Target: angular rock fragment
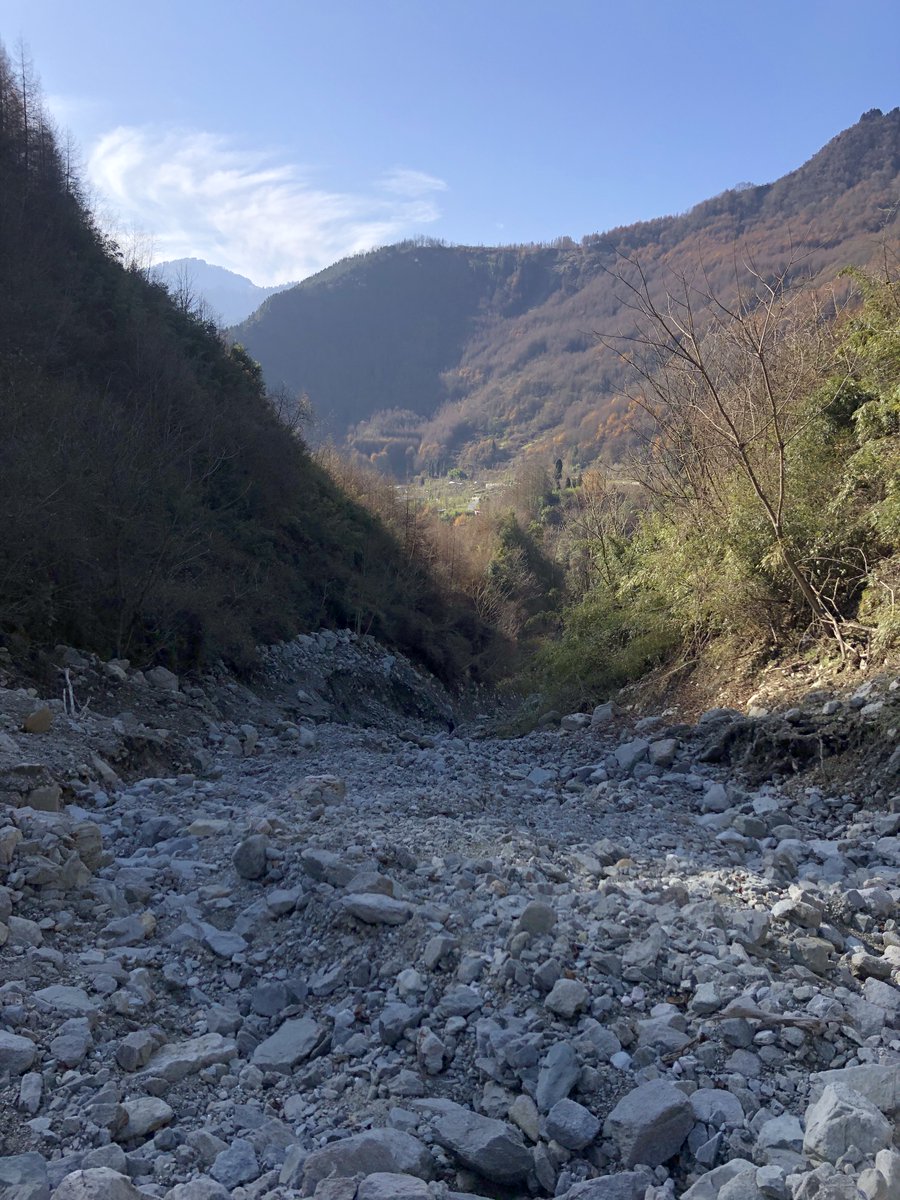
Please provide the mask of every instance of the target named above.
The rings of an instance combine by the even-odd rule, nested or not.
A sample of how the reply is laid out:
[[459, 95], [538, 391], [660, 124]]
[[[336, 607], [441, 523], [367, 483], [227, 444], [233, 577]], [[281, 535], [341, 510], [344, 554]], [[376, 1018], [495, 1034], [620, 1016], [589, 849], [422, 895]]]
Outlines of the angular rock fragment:
[[756, 1165], [748, 1160], [740, 1158], [736, 1158], [707, 1172], [691, 1187], [682, 1193], [681, 1200], [716, 1200], [721, 1190], [730, 1181], [742, 1175], [748, 1175], [755, 1181], [757, 1169]]
[[237, 1044], [217, 1033], [210, 1033], [183, 1042], [166, 1044], [155, 1053], [144, 1068], [142, 1075], [164, 1078], [171, 1083], [177, 1082], [184, 1078], [216, 1063], [227, 1062], [238, 1055]]
[[312, 1152], [303, 1163], [303, 1195], [312, 1196], [319, 1182], [330, 1177], [347, 1178], [378, 1173], [407, 1174], [427, 1181], [434, 1177], [435, 1167], [433, 1157], [425, 1144], [411, 1135], [394, 1129], [374, 1129], [332, 1143]]
[[786, 1113], [779, 1117], [772, 1118], [764, 1123], [757, 1134], [757, 1144], [762, 1150], [775, 1149], [784, 1149], [799, 1152], [802, 1148], [804, 1135], [802, 1127], [798, 1118], [792, 1114]]
[[0, 1200], [50, 1200], [50, 1189], [46, 1162], [42, 1155], [32, 1152], [0, 1158]]
[[581, 981], [564, 978], [557, 981], [544, 1001], [545, 1007], [565, 1019], [571, 1019], [578, 1013], [584, 1010], [588, 1006], [589, 994], [587, 989]]
[[610, 723], [613, 718], [615, 710], [612, 702], [606, 702], [595, 706], [591, 714], [591, 724], [592, 728], [601, 728]]
[[106, 1167], [97, 1167], [72, 1172], [63, 1179], [53, 1193], [53, 1200], [143, 1200], [141, 1193], [132, 1183], [128, 1176]]
[[665, 1162], [679, 1150], [694, 1123], [693, 1113], [687, 1096], [672, 1084], [662, 1080], [655, 1080], [639, 1086], [624, 1096], [610, 1113], [604, 1126], [604, 1135], [616, 1142], [621, 1157], [626, 1166], [632, 1167], [640, 1163], [655, 1167]]
[[452, 1154], [463, 1165], [495, 1183], [505, 1185], [522, 1183], [533, 1168], [532, 1154], [521, 1141], [518, 1132], [505, 1122], [483, 1116], [459, 1105], [445, 1102], [432, 1125], [435, 1140]]
[[225, 1189], [221, 1184], [210, 1178], [202, 1176], [188, 1182], [177, 1185], [165, 1193], [164, 1200], [231, 1200], [231, 1192]]
[[540, 1066], [535, 1096], [538, 1109], [542, 1112], [547, 1112], [560, 1100], [566, 1098], [574, 1087], [580, 1075], [580, 1063], [571, 1045], [565, 1042], [560, 1042], [553, 1045], [546, 1054]]
[[643, 739], [639, 738], [618, 746], [614, 753], [619, 766], [626, 771], [632, 770], [635, 765], [647, 757], [651, 743]]
[[555, 926], [557, 918], [555, 908], [541, 901], [529, 901], [519, 918], [518, 927], [520, 931], [536, 935], [548, 934]]
[[93, 1040], [89, 1023], [86, 1018], [71, 1018], [64, 1022], [50, 1044], [50, 1052], [64, 1067], [72, 1068], [78, 1065], [84, 1060], [93, 1044]]
[[570, 1099], [563, 1099], [553, 1106], [546, 1118], [546, 1128], [548, 1135], [568, 1149], [576, 1151], [582, 1150], [594, 1141], [601, 1129], [601, 1122], [584, 1106]]
[[48, 1008], [68, 1016], [83, 1016], [96, 1013], [99, 1007], [98, 1001], [94, 998], [89, 997], [83, 989], [75, 987], [62, 985], [54, 985], [37, 990], [34, 994], [34, 998]]
[[361, 1181], [356, 1192], [356, 1200], [430, 1200], [432, 1194], [425, 1181], [412, 1175], [380, 1172], [371, 1174]]
[[843, 1085], [863, 1096], [885, 1115], [896, 1117], [900, 1112], [900, 1064], [878, 1064], [874, 1063], [820, 1072], [812, 1077], [812, 1095], [817, 1098], [828, 1085]]
[[401, 925], [411, 918], [413, 910], [410, 905], [379, 893], [355, 893], [343, 897], [341, 901], [342, 907], [353, 916], [367, 924]]
[[29, 1070], [36, 1056], [37, 1048], [34, 1042], [27, 1038], [4, 1030], [0, 1030], [0, 1073], [7, 1072], [12, 1075], [20, 1075]]
[[806, 1129], [803, 1140], [803, 1152], [813, 1160], [835, 1164], [852, 1146], [864, 1156], [872, 1157], [879, 1151], [892, 1145], [893, 1125], [879, 1109], [861, 1094], [842, 1084], [828, 1084], [818, 1101], [808, 1108], [806, 1114]]
[[508, 1115], [511, 1121], [521, 1129], [532, 1142], [538, 1142], [540, 1135], [540, 1116], [535, 1102], [526, 1093], [520, 1093], [508, 1110]]
[[37, 1072], [29, 1072], [21, 1077], [17, 1107], [28, 1114], [33, 1115], [39, 1110], [43, 1094], [43, 1076]]
[[262, 878], [267, 872], [267, 851], [269, 840], [265, 834], [254, 834], [244, 839], [238, 846], [234, 852], [232, 860], [236, 871], [243, 878], [249, 880], [256, 880]]
[[253, 1052], [252, 1062], [263, 1070], [270, 1070], [286, 1074], [290, 1073], [294, 1066], [308, 1058], [319, 1042], [322, 1035], [322, 1029], [314, 1019], [307, 1017], [285, 1021], [276, 1032], [259, 1044]]
[[116, 1050], [116, 1061], [123, 1070], [130, 1072], [136, 1071], [147, 1064], [158, 1044], [157, 1040], [147, 1031], [137, 1031], [126, 1036], [119, 1044]]
[[677, 740], [673, 738], [664, 738], [651, 743], [648, 752], [649, 761], [653, 765], [668, 769], [674, 761], [677, 752], [678, 744]]
[[560, 1200], [645, 1200], [648, 1186], [647, 1175], [636, 1172], [620, 1172], [603, 1176], [577, 1184], [564, 1193]]
[[803, 900], [791, 898], [785, 898], [774, 905], [772, 909], [772, 915], [777, 919], [785, 920], [812, 930], [817, 930], [823, 918], [823, 910], [818, 906]]
[[729, 1091], [723, 1089], [699, 1088], [689, 1096], [689, 1102], [697, 1120], [715, 1127], [725, 1126], [731, 1129], [740, 1126], [744, 1120], [744, 1111], [739, 1099]]
[[125, 1142], [145, 1138], [148, 1134], [168, 1124], [174, 1116], [174, 1111], [170, 1105], [160, 1098], [148, 1096], [125, 1101], [123, 1105], [127, 1118], [126, 1123], [116, 1134], [116, 1141]]
[[217, 1155], [210, 1169], [211, 1176], [230, 1192], [244, 1183], [248, 1183], [258, 1178], [261, 1170], [253, 1144], [246, 1138], [239, 1137]]

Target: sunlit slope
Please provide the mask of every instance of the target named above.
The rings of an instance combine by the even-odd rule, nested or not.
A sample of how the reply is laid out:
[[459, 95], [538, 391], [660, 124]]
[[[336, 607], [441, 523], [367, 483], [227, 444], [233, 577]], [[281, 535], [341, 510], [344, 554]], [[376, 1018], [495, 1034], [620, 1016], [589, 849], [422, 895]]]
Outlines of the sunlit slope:
[[307, 393], [318, 418], [317, 435], [349, 440], [362, 454], [400, 475], [462, 463], [495, 464], [533, 446], [581, 463], [602, 454], [615, 459], [632, 434], [626, 403], [621, 398], [622, 364], [597, 347], [595, 334], [627, 327], [629, 316], [615, 272], [622, 255], [638, 256], [653, 290], [663, 291], [673, 272], [703, 270], [709, 287], [725, 293], [733, 277], [735, 256], [752, 260], [761, 272], [781, 268], [794, 255], [799, 273], [830, 280], [841, 267], [877, 258], [882, 235], [896, 226], [900, 187], [900, 108], [885, 114], [873, 109], [797, 170], [773, 183], [730, 190], [684, 213], [548, 246], [466, 247], [405, 243], [343, 261], [268, 301], [233, 332], [262, 365], [268, 381]]

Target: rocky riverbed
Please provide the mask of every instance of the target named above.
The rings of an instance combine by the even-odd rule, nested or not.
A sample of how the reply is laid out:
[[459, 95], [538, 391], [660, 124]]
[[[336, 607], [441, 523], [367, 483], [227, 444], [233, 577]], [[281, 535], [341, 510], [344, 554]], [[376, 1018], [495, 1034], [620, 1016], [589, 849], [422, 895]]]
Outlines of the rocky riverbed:
[[[327, 633], [272, 650], [253, 689], [220, 674], [191, 682], [63, 652], [56, 700], [9, 685], [0, 695], [0, 1200], [288, 1200], [447, 1200], [458, 1197], [564, 1196], [566, 1200], [889, 1200], [900, 1195], [900, 1154], [893, 1148], [900, 1092], [900, 687], [888, 678], [841, 695], [814, 694], [786, 714], [713, 710], [692, 726], [662, 716], [626, 717], [607, 705], [511, 740], [488, 735], [490, 712], [458, 721], [439, 686], [368, 639]], [[862, 747], [867, 780], [825, 770], [828, 757]]]

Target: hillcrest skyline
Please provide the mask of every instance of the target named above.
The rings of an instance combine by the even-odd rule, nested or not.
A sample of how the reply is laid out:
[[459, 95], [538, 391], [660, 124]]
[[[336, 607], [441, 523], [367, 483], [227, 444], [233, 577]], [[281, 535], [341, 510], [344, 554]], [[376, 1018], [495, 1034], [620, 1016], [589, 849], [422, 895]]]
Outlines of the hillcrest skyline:
[[388, 0], [377, 6], [349, 0], [336, 12], [311, 4], [264, 6], [252, 23], [234, 0], [201, 0], [187, 8], [164, 1], [151, 11], [88, 0], [76, 9], [60, 0], [5, 0], [0, 35], [12, 51], [19, 36], [36, 62], [50, 108], [79, 144], [102, 221], [124, 241], [140, 239], [155, 262], [196, 256], [267, 286], [305, 278], [347, 255], [422, 234], [460, 245], [518, 244], [586, 235], [681, 211], [742, 182], [769, 183], [805, 161], [834, 135], [874, 107], [887, 111], [899, 101], [894, 48], [900, 40], [900, 10], [877, 0], [857, 4], [852, 23], [835, 1], [725, 6], [702, 0], [679, 12], [651, 0], [625, 7], [571, 0], [552, 7], [530, 0], [486, 6], [457, 0], [439, 10], [407, 0]]

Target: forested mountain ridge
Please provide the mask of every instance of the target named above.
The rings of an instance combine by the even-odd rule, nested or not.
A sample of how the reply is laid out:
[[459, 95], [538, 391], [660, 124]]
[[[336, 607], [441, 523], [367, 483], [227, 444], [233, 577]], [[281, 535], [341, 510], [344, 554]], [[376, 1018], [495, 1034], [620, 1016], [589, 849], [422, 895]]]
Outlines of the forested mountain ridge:
[[711, 288], [726, 290], [733, 279], [735, 257], [750, 258], [762, 273], [778, 269], [800, 248], [796, 272], [828, 283], [843, 266], [871, 262], [883, 234], [896, 230], [900, 197], [900, 110], [871, 110], [795, 171], [768, 185], [742, 185], [698, 205], [689, 212], [545, 246], [453, 247], [425, 241], [402, 243], [342, 261], [268, 301], [232, 334], [262, 366], [268, 381], [307, 394], [318, 419], [318, 435], [344, 439], [365, 457], [401, 476], [416, 470], [441, 470], [452, 464], [492, 465], [535, 447], [575, 462], [617, 457], [632, 435], [627, 406], [619, 397], [624, 375], [619, 360], [596, 345], [595, 332], [619, 328], [627, 319], [615, 273], [622, 256], [638, 256], [652, 286], [663, 288], [672, 271], [695, 272], [701, 262]]

